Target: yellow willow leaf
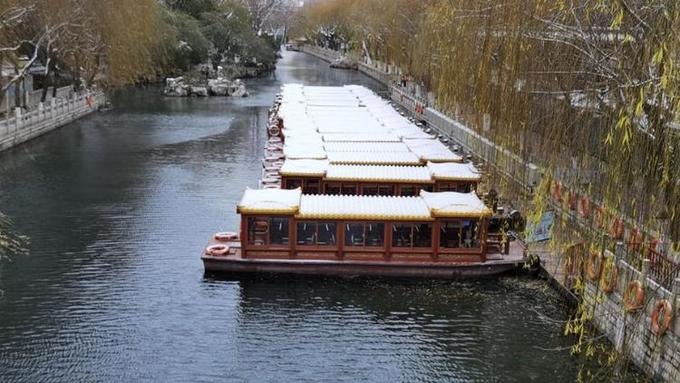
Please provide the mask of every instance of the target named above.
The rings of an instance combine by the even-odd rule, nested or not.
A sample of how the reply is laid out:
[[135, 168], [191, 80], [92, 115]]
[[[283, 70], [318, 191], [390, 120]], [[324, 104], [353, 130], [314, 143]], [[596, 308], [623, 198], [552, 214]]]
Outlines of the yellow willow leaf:
[[612, 22], [611, 26], [609, 26], [613, 29], [615, 29], [619, 28], [623, 20], [624, 14], [624, 13], [623, 9], [620, 9], [618, 13]]
[[635, 111], [635, 115], [639, 117], [643, 114], [644, 110], [644, 103], [645, 99], [644, 94], [644, 88], [640, 87], [639, 101], [636, 105]]
[[654, 54], [652, 58], [652, 62], [657, 65], [661, 63], [663, 59], [664, 55], [664, 48], [662, 47], [660, 47]]

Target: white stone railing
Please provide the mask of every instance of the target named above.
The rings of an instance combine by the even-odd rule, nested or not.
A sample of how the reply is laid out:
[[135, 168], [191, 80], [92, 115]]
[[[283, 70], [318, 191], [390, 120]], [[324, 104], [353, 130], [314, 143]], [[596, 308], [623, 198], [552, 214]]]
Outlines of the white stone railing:
[[103, 92], [96, 92], [89, 91], [80, 93], [74, 93], [71, 97], [51, 99], [47, 104], [39, 103], [36, 109], [26, 113], [20, 108], [15, 108], [13, 112], [7, 113], [5, 118], [0, 120], [0, 151], [4, 150], [29, 140], [77, 119], [98, 109], [105, 99]]

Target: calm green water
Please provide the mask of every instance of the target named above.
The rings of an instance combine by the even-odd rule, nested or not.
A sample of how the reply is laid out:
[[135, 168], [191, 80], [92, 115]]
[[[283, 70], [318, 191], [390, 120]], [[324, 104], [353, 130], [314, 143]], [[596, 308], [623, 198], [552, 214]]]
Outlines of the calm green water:
[[29, 255], [1, 265], [0, 283], [0, 381], [106, 381], [125, 382], [148, 381], [188, 382], [381, 381], [572, 382], [579, 368], [566, 349], [571, 340], [561, 337], [563, 314], [558, 298], [540, 282], [514, 278], [461, 282], [402, 282], [291, 278], [279, 279], [215, 280], [204, 277], [199, 255], [213, 232], [237, 228], [235, 205], [245, 187], [258, 185], [267, 111], [281, 82], [333, 85], [357, 83], [375, 87], [374, 82], [353, 72], [328, 70], [327, 64], [299, 53], [286, 53], [273, 77], [248, 82], [252, 98], [171, 99], [159, 96], [159, 89], [131, 89], [113, 94], [114, 110], [89, 117], [0, 155], [0, 209], [14, 219], [16, 230], [32, 238]]

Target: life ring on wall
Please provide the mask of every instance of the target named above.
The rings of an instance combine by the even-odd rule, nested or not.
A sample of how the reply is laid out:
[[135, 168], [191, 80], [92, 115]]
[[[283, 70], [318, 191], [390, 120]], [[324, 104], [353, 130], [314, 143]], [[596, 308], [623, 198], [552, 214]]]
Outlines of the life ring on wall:
[[642, 233], [638, 228], [634, 228], [629, 232], [628, 243], [628, 248], [633, 251], [639, 251], [642, 244]]
[[582, 244], [575, 244], [566, 249], [565, 274], [570, 275], [580, 274], [582, 267], [582, 254], [581, 250], [582, 248]]
[[212, 256], [226, 256], [229, 252], [229, 246], [220, 244], [216, 245], [212, 245], [207, 247], [205, 251], [206, 254]]
[[643, 283], [637, 280], [629, 282], [626, 291], [624, 295], [624, 305], [626, 312], [633, 312], [638, 310], [642, 308], [644, 304], [645, 293]]
[[574, 211], [577, 209], [578, 199], [578, 195], [574, 192], [568, 192], [570, 191], [566, 192], [564, 201], [565, 203], [564, 208], [570, 210]]
[[279, 136], [280, 132], [280, 130], [278, 126], [276, 125], [272, 125], [268, 128], [268, 132], [269, 136]]
[[623, 220], [619, 217], [616, 218], [611, 221], [611, 225], [609, 229], [609, 235], [614, 239], [619, 239], [619, 240], [623, 238], [624, 230], [624, 224]]
[[589, 218], [590, 216], [590, 202], [588, 198], [584, 197], [583, 197], [579, 199], [577, 208], [578, 212], [579, 215], [584, 218]]
[[562, 198], [562, 186], [560, 182], [555, 181], [553, 185], [552, 196], [554, 201], [557, 202], [561, 202]]
[[602, 256], [599, 252], [591, 251], [588, 257], [587, 266], [587, 275], [591, 281], [597, 281], [602, 273], [603, 265], [603, 261]]
[[595, 212], [594, 219], [596, 227], [601, 229], [605, 227], [605, 212], [604, 208], [598, 206], [595, 208]]
[[[652, 332], [658, 336], [663, 336], [669, 327], [673, 317], [673, 309], [671, 303], [666, 299], [661, 299], [656, 301], [652, 312], [651, 321], [651, 328]], [[661, 324], [659, 321], [662, 309], [663, 311], [663, 321]]]
[[238, 234], [235, 232], [219, 232], [214, 235], [214, 239], [221, 242], [224, 242], [236, 240], [239, 238]]
[[600, 282], [600, 289], [607, 294], [611, 294], [616, 288], [618, 280], [618, 267], [617, 263], [615, 259], [611, 259], [611, 262], [605, 262], [602, 272], [602, 276]]

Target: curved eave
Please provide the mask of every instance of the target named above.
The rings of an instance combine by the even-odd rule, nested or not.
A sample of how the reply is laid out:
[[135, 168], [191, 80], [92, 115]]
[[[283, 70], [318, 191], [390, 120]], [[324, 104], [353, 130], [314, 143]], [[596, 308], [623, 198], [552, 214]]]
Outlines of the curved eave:
[[330, 159], [329, 162], [333, 165], [376, 165], [383, 166], [381, 165], [394, 166], [422, 165], [424, 163], [420, 160], [416, 161], [411, 161], [407, 160], [403, 161], [372, 161], [350, 160], [334, 160]]
[[472, 177], [458, 177], [436, 176], [433, 178], [437, 181], [452, 181], [473, 182], [479, 182], [481, 181], [481, 177], [474, 178]]
[[279, 173], [281, 176], [292, 177], [323, 177], [325, 176], [325, 172], [316, 172], [318, 173], [310, 172], [284, 172], [280, 170], [279, 169]]
[[436, 183], [432, 180], [414, 179], [392, 179], [388, 178], [362, 177], [327, 177], [323, 180], [328, 181], [338, 181], [361, 182], [371, 182], [400, 183], [409, 183], [428, 184], [432, 184]]
[[442, 163], [450, 163], [448, 162], [462, 163], [463, 159], [461, 158], [454, 158], [434, 157], [430, 157], [424, 156], [420, 158], [422, 159], [421, 160], [425, 162]]
[[433, 210], [432, 215], [437, 218], [483, 218], [492, 216], [491, 211], [477, 212], [439, 212]]
[[295, 219], [317, 219], [340, 220], [363, 220], [386, 221], [433, 221], [434, 219], [430, 216], [415, 216], [405, 215], [401, 216], [389, 215], [354, 214], [353, 214], [298, 214]]
[[237, 209], [237, 213], [242, 214], [255, 215], [253, 214], [262, 215], [293, 215], [298, 212], [298, 208], [289, 208], [283, 209], [285, 208], [277, 209], [262, 209], [242, 207], [238, 206]]

